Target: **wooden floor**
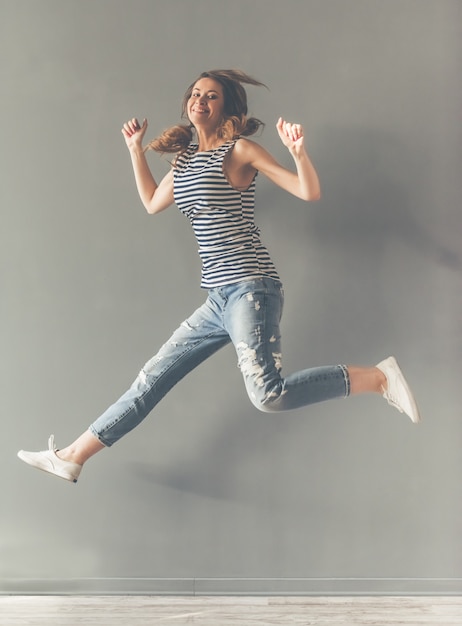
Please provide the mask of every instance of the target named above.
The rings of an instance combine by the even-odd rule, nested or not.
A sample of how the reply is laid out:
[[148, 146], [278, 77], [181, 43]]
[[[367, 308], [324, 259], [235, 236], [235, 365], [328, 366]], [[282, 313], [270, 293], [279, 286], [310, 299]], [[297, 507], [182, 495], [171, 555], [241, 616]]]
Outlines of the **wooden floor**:
[[0, 626], [7, 626], [160, 626], [227, 626], [239, 624], [247, 626], [276, 626], [288, 625], [311, 626], [462, 626], [462, 597], [245, 597], [91, 596], [0, 596]]

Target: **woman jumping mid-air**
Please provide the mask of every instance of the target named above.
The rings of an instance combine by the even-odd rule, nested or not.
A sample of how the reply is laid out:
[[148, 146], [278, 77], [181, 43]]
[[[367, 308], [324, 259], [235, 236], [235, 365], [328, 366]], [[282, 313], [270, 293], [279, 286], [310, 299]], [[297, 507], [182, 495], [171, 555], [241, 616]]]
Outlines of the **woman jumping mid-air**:
[[183, 100], [183, 114], [190, 124], [171, 127], [146, 146], [158, 152], [176, 154], [172, 167], [159, 184], [152, 176], [142, 143], [147, 127], [147, 120], [140, 125], [135, 117], [123, 125], [122, 132], [131, 157], [137, 189], [142, 202], [149, 214], [159, 213], [175, 203], [189, 219], [198, 242], [202, 268], [201, 286], [209, 292], [205, 303], [178, 327], [154, 357], [145, 364], [130, 388], [69, 446], [58, 450], [51, 435], [48, 450], [37, 452], [19, 451], [18, 457], [32, 466], [73, 482], [77, 481], [84, 463], [98, 451], [111, 446], [140, 423], [172, 387], [194, 368], [225, 345], [232, 341], [250, 400], [261, 411], [274, 412], [300, 408], [309, 404], [366, 392], [378, 393], [415, 423], [420, 421], [419, 413], [411, 391], [395, 359], [390, 356], [374, 367], [336, 365], [310, 368], [286, 376], [282, 375], [280, 323], [283, 304], [282, 284], [254, 221], [254, 203], [256, 176], [260, 172], [281, 188], [305, 201], [320, 199], [320, 186], [316, 171], [305, 149], [303, 127], [279, 119], [276, 131], [295, 162], [295, 172], [284, 168], [263, 147], [248, 139], [263, 123], [247, 114], [247, 96], [242, 84], [263, 85], [239, 70], [216, 70], [203, 73], [188, 87]]

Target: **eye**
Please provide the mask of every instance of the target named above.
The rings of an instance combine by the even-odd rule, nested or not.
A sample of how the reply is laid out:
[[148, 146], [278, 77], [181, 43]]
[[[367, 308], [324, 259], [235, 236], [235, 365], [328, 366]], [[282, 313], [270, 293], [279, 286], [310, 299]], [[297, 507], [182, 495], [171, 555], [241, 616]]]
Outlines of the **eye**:
[[210, 94], [209, 96], [209, 100], [210, 99], [212, 100], [217, 99], [217, 95], [213, 94]]

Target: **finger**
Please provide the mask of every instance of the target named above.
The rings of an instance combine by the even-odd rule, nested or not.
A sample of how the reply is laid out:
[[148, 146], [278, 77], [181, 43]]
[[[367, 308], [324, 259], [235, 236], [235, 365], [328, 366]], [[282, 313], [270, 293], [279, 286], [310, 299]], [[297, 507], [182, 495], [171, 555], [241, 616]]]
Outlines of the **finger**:
[[296, 141], [302, 136], [302, 133], [300, 124], [292, 124], [291, 129], [293, 140]]
[[283, 127], [283, 131], [286, 137], [290, 138], [290, 125], [288, 122], [284, 121]]
[[129, 123], [126, 123], [122, 129], [122, 131], [124, 135], [126, 138], [130, 138], [135, 135], [136, 131], [137, 130], [133, 129]]
[[139, 130], [139, 126], [138, 121], [134, 118], [130, 120], [129, 120], [124, 124], [124, 128], [126, 132], [132, 135]]
[[296, 136], [297, 140], [298, 139], [303, 136], [303, 130], [300, 124], [295, 124], [294, 127], [294, 132]]
[[287, 133], [289, 138], [293, 141], [295, 140], [295, 130], [294, 132], [293, 124], [289, 123], [287, 125]]
[[130, 131], [133, 133], [139, 130], [139, 124], [137, 119], [135, 118], [133, 118], [127, 122], [127, 125]]
[[126, 139], [130, 138], [137, 133], [144, 134], [148, 125], [146, 117], [145, 117], [141, 126], [137, 118], [133, 118], [125, 122], [121, 131]]

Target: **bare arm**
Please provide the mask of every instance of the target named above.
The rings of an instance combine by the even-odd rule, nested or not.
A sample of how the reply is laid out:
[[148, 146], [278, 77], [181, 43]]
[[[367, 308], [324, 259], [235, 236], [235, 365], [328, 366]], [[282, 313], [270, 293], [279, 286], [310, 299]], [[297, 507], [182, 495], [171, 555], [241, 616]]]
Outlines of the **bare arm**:
[[145, 119], [141, 127], [135, 117], [123, 125], [122, 131], [128, 148], [130, 153], [137, 189], [141, 200], [148, 213], [154, 214], [164, 210], [174, 203], [173, 188], [173, 169], [168, 172], [158, 185], [150, 170], [142, 145], [142, 140], [147, 128], [147, 122]]
[[246, 140], [243, 149], [247, 153], [246, 160], [253, 168], [261, 172], [281, 188], [301, 199], [307, 201], [318, 200], [321, 195], [319, 177], [304, 147], [304, 135], [302, 127], [297, 124], [289, 124], [280, 118], [277, 124], [277, 129], [282, 142], [287, 147], [295, 162], [296, 172], [290, 171], [281, 165], [262, 147], [252, 141]]

